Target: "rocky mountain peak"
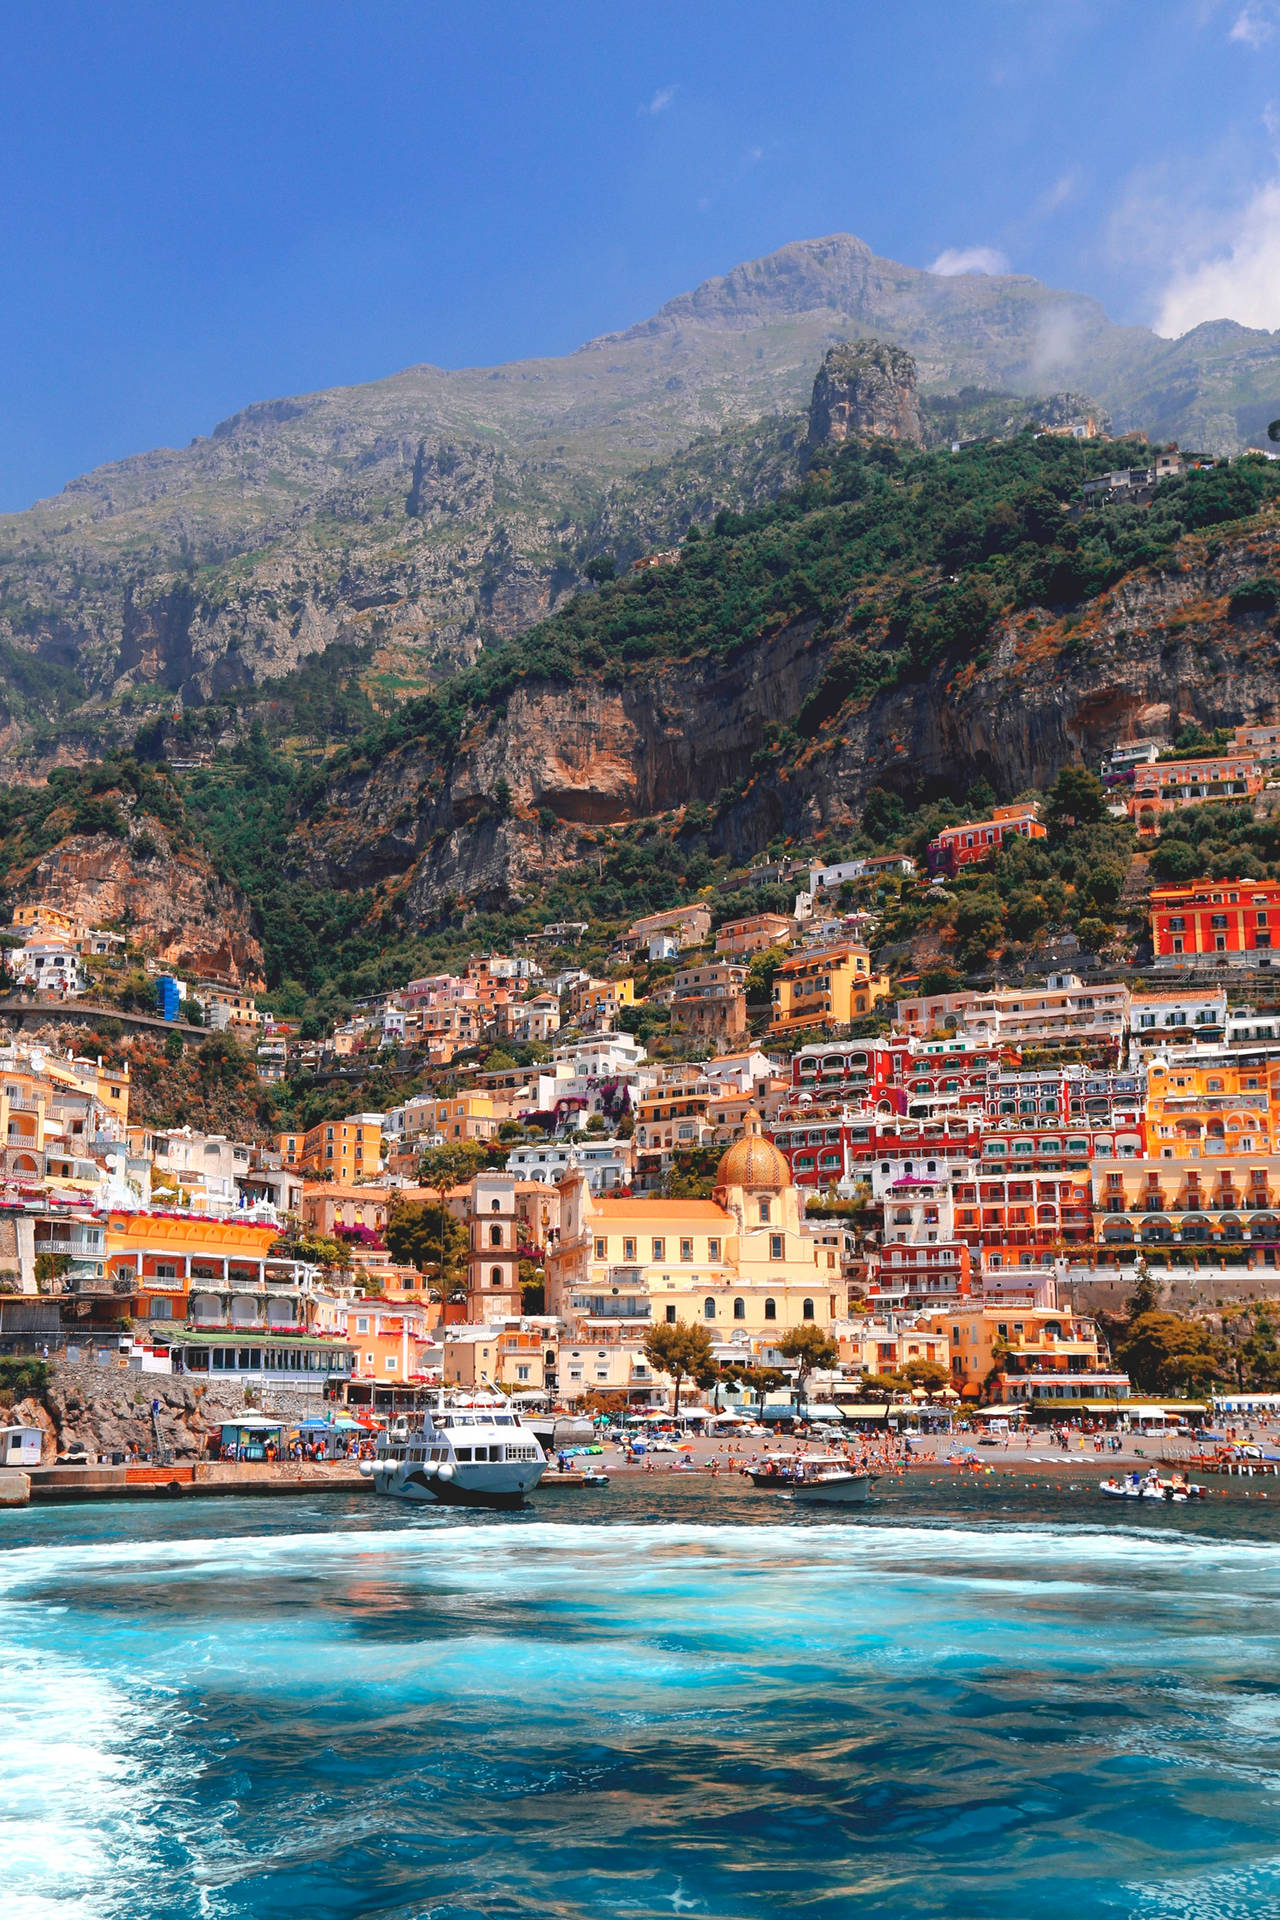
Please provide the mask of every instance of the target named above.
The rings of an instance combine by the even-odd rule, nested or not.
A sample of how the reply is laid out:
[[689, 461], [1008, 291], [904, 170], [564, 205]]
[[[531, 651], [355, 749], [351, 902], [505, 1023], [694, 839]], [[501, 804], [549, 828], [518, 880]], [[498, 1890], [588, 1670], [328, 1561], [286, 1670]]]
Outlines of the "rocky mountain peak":
[[915, 359], [901, 348], [871, 338], [838, 344], [828, 350], [815, 380], [810, 408], [808, 442], [811, 447], [843, 444], [852, 439], [883, 439], [919, 447], [925, 444]]

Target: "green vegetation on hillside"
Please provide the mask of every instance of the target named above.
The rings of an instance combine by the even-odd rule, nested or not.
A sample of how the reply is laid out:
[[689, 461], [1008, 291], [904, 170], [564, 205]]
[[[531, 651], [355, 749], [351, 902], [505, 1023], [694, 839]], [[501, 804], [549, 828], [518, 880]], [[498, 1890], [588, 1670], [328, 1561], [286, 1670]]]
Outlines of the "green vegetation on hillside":
[[[146, 816], [163, 826], [177, 845], [189, 845], [194, 837], [180, 795], [167, 770], [144, 767], [129, 753], [117, 753], [85, 768], [53, 768], [45, 785], [0, 787], [0, 886], [7, 885], [10, 874], [34, 861], [68, 835], [102, 835], [122, 840], [130, 836], [130, 816]], [[139, 851], [146, 857], [147, 845], [139, 835]]]
[[1153, 878], [1170, 884], [1205, 877], [1220, 879], [1255, 878], [1280, 879], [1280, 814], [1256, 821], [1249, 806], [1210, 805], [1178, 811], [1161, 821], [1161, 836], [1149, 859]]
[[518, 684], [541, 680], [567, 685], [585, 676], [616, 684], [651, 661], [689, 658], [726, 662], [763, 636], [806, 618], [831, 651], [821, 682], [796, 721], [800, 735], [814, 732], [847, 701], [920, 674], [944, 656], [974, 657], [1002, 609], [1073, 606], [1105, 589], [1135, 567], [1162, 562], [1185, 533], [1247, 518], [1280, 496], [1280, 471], [1258, 458], [1164, 482], [1151, 507], [1113, 507], [1072, 518], [1065, 512], [1086, 477], [1149, 455], [1145, 445], [1024, 435], [960, 453], [916, 453], [884, 445], [826, 451], [801, 484], [750, 515], [719, 514], [709, 535], [688, 538], [680, 560], [606, 583], [515, 640], [490, 650], [479, 663], [430, 695], [411, 701], [357, 742], [345, 763], [356, 769], [413, 740], [448, 760], [473, 713], [499, 708]]

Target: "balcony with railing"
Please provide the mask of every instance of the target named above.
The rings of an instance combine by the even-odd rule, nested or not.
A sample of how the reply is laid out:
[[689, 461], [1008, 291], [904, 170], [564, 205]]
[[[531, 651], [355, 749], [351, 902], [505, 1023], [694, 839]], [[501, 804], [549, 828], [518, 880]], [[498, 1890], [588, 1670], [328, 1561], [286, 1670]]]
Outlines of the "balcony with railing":
[[647, 1296], [623, 1295], [573, 1294], [571, 1298], [572, 1309], [576, 1314], [592, 1320], [649, 1322], [651, 1316], [651, 1304]]

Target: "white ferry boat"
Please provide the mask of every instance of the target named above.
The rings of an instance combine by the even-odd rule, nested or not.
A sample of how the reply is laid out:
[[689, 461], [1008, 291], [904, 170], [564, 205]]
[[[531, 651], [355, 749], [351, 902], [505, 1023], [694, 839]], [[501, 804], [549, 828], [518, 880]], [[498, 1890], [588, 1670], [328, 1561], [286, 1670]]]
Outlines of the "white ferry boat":
[[446, 1405], [443, 1399], [433, 1412], [400, 1416], [380, 1438], [374, 1461], [361, 1463], [361, 1472], [373, 1478], [375, 1493], [408, 1500], [505, 1508], [518, 1507], [541, 1479], [548, 1463], [537, 1437], [504, 1402], [453, 1399]]

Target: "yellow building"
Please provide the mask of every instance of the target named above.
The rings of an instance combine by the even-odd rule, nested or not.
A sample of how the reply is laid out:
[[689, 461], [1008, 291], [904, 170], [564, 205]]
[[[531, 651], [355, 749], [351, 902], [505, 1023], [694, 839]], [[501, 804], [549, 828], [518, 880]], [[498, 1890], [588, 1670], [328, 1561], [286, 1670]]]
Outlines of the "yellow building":
[[46, 1178], [63, 1182], [97, 1182], [98, 1170], [89, 1155], [89, 1140], [108, 1116], [121, 1120], [115, 1133], [124, 1140], [130, 1087], [126, 1071], [110, 1077], [89, 1062], [43, 1058], [37, 1073], [30, 1065], [7, 1067], [0, 1077], [0, 1173], [23, 1184]]
[[567, 1001], [570, 1015], [575, 1019], [597, 1025], [611, 1023], [621, 1009], [634, 1004], [634, 980], [630, 977], [609, 980], [591, 978], [568, 989]]
[[39, 1076], [55, 1086], [86, 1095], [98, 1102], [120, 1125], [122, 1138], [129, 1116], [130, 1074], [127, 1062], [119, 1067], [104, 1067], [102, 1063], [80, 1058], [58, 1057], [45, 1053]]
[[869, 949], [864, 945], [852, 942], [833, 947], [802, 951], [781, 964], [775, 977], [770, 1035], [780, 1035], [817, 1026], [844, 1026], [865, 1015], [888, 993], [888, 980], [872, 973]]
[[765, 1343], [806, 1321], [828, 1328], [842, 1305], [840, 1275], [819, 1264], [819, 1250], [801, 1230], [798, 1198], [785, 1157], [761, 1135], [753, 1114], [748, 1134], [728, 1149], [720, 1163], [711, 1200], [624, 1199], [592, 1194], [584, 1174], [572, 1174], [561, 1185], [561, 1240], [547, 1255], [547, 1306], [577, 1329], [585, 1344], [599, 1327], [602, 1337], [642, 1339], [650, 1324], [698, 1321], [721, 1340]]
[[1096, 1160], [1093, 1164], [1094, 1233], [1102, 1263], [1131, 1262], [1136, 1251], [1179, 1247], [1213, 1249], [1216, 1256], [1229, 1262], [1274, 1266], [1280, 1249], [1280, 1155], [1260, 1153], [1211, 1159], [1181, 1153], [1168, 1158], [1163, 1153], [1136, 1160]]
[[255, 1005], [254, 992], [262, 990], [262, 982], [244, 986], [224, 985], [202, 981], [193, 983], [191, 994], [204, 1013], [208, 1025], [215, 1030], [255, 1030], [264, 1024], [265, 1016]]
[[427, 1103], [423, 1131], [428, 1134], [439, 1134], [447, 1145], [456, 1142], [487, 1142], [496, 1138], [501, 1121], [510, 1115], [512, 1104], [509, 1098], [501, 1099], [489, 1092], [468, 1092]]
[[382, 1139], [382, 1115], [358, 1114], [339, 1120], [321, 1122], [304, 1132], [282, 1133], [277, 1136], [277, 1148], [287, 1169], [330, 1177], [343, 1185], [375, 1178], [380, 1170]]

